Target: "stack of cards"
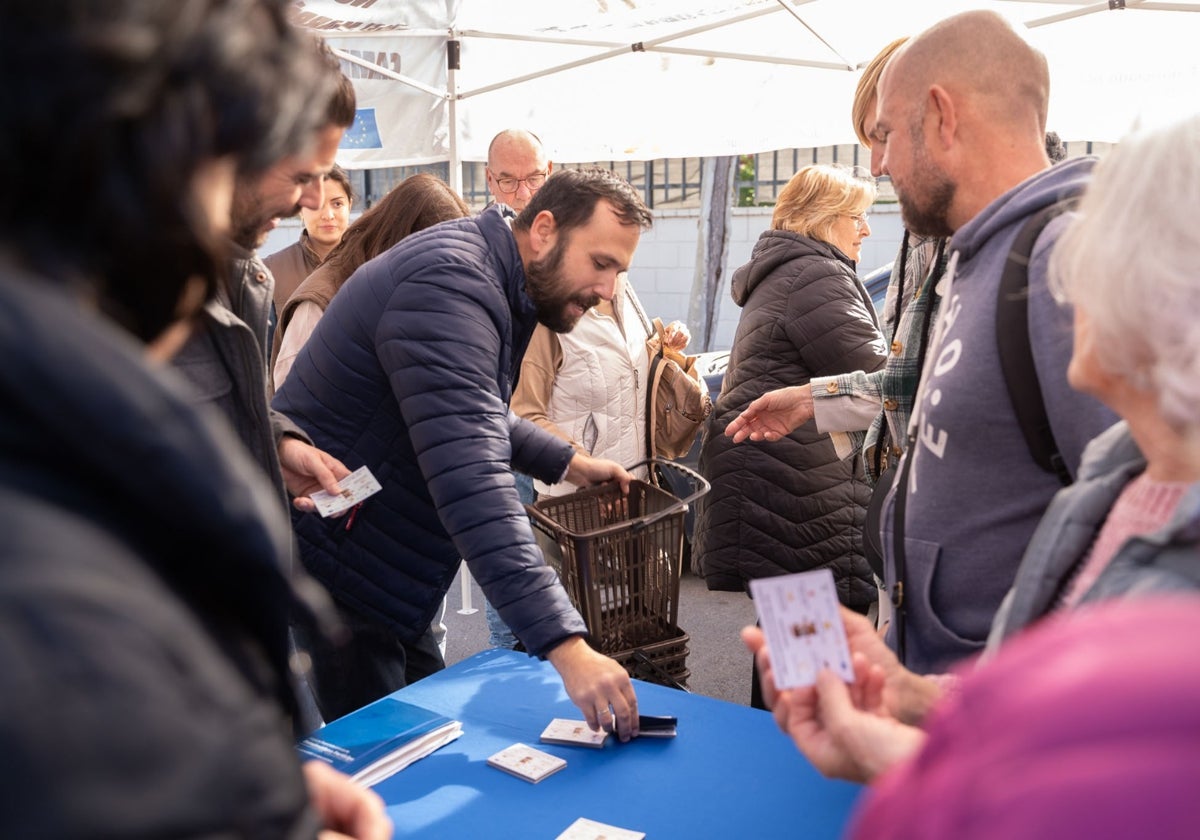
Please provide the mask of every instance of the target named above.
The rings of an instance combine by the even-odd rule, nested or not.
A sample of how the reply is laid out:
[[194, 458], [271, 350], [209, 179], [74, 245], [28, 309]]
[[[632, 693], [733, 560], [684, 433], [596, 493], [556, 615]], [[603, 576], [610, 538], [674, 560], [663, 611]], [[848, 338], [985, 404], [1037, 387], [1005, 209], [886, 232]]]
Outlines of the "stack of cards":
[[517, 743], [487, 758], [488, 765], [535, 784], [565, 767], [567, 763], [565, 759], [538, 750], [522, 743]]
[[580, 817], [555, 839], [558, 840], [644, 840], [645, 833], [617, 827]]
[[598, 731], [591, 730], [585, 721], [554, 718], [542, 733], [540, 737], [540, 742], [572, 746], [582, 746], [594, 748], [602, 748], [607, 738], [609, 733], [602, 730]]
[[829, 668], [847, 682], [854, 682], [849, 648], [832, 574], [827, 568], [810, 572], [752, 580], [749, 585], [761, 626], [767, 640], [776, 687], [784, 689], [813, 685], [821, 668]]

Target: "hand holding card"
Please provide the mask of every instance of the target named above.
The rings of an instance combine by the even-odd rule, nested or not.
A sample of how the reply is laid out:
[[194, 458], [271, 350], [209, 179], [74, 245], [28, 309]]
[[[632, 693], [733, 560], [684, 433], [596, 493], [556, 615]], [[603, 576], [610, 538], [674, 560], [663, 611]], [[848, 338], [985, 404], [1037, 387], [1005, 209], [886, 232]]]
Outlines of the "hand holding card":
[[363, 466], [338, 481], [343, 491], [340, 495], [334, 495], [322, 490], [311, 493], [310, 497], [322, 517], [328, 517], [343, 512], [379, 491], [381, 486], [367, 466]]
[[846, 633], [839, 612], [839, 605], [832, 573], [827, 569], [803, 573], [752, 580], [749, 585], [761, 626], [769, 647], [776, 686], [781, 690], [812, 685], [821, 668], [829, 668], [846, 682], [854, 682], [854, 676]]

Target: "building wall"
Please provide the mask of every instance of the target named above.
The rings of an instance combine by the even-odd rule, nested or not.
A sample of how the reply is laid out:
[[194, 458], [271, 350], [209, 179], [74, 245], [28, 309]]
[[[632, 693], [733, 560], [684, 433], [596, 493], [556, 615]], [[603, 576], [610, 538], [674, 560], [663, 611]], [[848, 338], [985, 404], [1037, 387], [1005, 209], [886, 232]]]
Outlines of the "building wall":
[[[643, 235], [631, 267], [630, 278], [650, 317], [661, 317], [666, 322], [677, 319], [687, 321], [696, 278], [697, 251], [700, 240], [698, 209], [657, 210], [653, 228]], [[769, 227], [773, 207], [733, 208], [726, 263], [719, 292], [720, 308], [711, 348], [691, 347], [692, 352], [727, 349], [732, 343], [740, 311], [730, 296], [729, 284], [732, 273], [747, 261], [758, 236]], [[863, 275], [894, 259], [899, 248], [902, 228], [897, 204], [879, 204], [870, 213], [871, 236], [864, 240], [859, 274]], [[268, 255], [292, 243], [299, 237], [301, 224], [298, 219], [286, 220], [272, 233], [259, 253]]]

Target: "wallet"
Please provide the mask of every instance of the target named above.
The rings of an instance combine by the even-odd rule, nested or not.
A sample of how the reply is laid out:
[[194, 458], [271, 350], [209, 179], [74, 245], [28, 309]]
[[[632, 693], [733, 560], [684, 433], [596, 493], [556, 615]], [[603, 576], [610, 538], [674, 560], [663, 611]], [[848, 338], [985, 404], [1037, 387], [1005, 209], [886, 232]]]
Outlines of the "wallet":
[[671, 738], [677, 735], [677, 717], [671, 716], [639, 715], [639, 737]]

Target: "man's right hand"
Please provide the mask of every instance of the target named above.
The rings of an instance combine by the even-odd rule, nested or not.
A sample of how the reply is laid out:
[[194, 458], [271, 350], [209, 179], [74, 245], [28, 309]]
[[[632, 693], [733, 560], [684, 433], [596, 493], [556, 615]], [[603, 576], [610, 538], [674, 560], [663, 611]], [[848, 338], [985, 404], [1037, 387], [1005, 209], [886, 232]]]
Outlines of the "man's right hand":
[[735, 444], [748, 439], [755, 441], [778, 441], [814, 417], [814, 409], [810, 384], [773, 390], [756, 399], [726, 427], [725, 435], [732, 438]]
[[612, 658], [594, 651], [581, 636], [571, 636], [549, 651], [547, 658], [559, 673], [568, 696], [584, 715], [587, 723], [594, 730], [613, 731], [622, 742], [638, 735], [638, 709], [636, 695], [630, 679], [624, 668]]

